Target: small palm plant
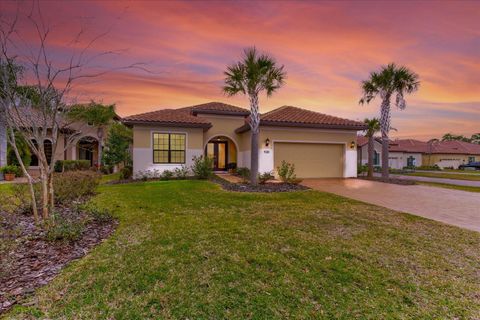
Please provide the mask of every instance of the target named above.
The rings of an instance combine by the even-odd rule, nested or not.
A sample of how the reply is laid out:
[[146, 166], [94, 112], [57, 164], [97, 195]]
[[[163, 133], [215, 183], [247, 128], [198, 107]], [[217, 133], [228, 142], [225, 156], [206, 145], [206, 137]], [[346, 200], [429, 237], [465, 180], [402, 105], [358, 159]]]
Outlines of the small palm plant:
[[382, 139], [382, 178], [388, 179], [389, 175], [388, 159], [389, 133], [391, 129], [391, 99], [395, 95], [395, 105], [401, 110], [406, 108], [405, 94], [410, 94], [418, 90], [420, 84], [418, 75], [404, 66], [398, 66], [392, 62], [386, 66], [382, 66], [380, 71], [371, 73], [369, 79], [362, 82], [362, 86], [363, 96], [358, 103], [362, 104], [369, 103], [379, 95], [382, 100], [381, 105], [381, 110], [380, 123]]
[[374, 158], [374, 137], [376, 133], [380, 131], [380, 122], [378, 118], [374, 118], [370, 119], [366, 118], [364, 122], [367, 126], [367, 128], [365, 132], [365, 135], [368, 139], [368, 172], [367, 176], [370, 178], [374, 177], [373, 176]]
[[251, 183], [256, 185], [258, 180], [259, 138], [260, 112], [259, 111], [259, 94], [265, 91], [268, 98], [283, 85], [286, 77], [286, 73], [283, 66], [278, 66], [274, 58], [266, 54], [259, 54], [255, 47], [244, 50], [244, 57], [241, 61], [227, 67], [227, 71], [224, 72], [225, 76], [225, 85], [223, 88], [224, 93], [230, 96], [239, 94], [248, 95], [250, 106], [250, 119], [249, 123], [251, 131], [251, 164], [250, 168], [251, 178]]

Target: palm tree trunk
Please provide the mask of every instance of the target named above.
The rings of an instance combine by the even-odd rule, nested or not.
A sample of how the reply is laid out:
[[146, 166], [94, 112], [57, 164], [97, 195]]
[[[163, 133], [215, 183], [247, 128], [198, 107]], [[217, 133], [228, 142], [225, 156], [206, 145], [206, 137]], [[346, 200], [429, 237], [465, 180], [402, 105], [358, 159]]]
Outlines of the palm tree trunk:
[[381, 116], [380, 121], [382, 137], [382, 179], [389, 179], [389, 149], [388, 151], [389, 144], [389, 138], [388, 136], [390, 128], [390, 95], [385, 95], [383, 98], [381, 108]]
[[257, 129], [257, 132], [252, 131], [251, 138], [251, 175], [250, 179], [252, 185], [257, 185], [258, 183], [257, 179], [258, 175], [259, 163], [259, 133]]
[[372, 178], [373, 176], [373, 170], [374, 152], [374, 138], [373, 136], [369, 136], [368, 139], [369, 139], [368, 144], [368, 175], [367, 173], [368, 178]]
[[3, 112], [0, 111], [0, 167], [8, 165], [7, 164], [7, 135], [6, 120]]
[[249, 95], [251, 113], [250, 111], [251, 144], [251, 157], [250, 172], [251, 174], [250, 181], [252, 185], [257, 185], [258, 183], [259, 154], [259, 128], [260, 118], [258, 100], [258, 94], [254, 93]]

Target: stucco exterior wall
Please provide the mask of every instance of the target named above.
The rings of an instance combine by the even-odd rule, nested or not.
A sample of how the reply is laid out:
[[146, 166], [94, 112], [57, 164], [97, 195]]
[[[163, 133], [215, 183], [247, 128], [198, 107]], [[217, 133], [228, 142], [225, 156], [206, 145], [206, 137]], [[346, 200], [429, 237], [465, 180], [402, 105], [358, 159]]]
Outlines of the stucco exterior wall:
[[480, 155], [475, 155], [453, 154], [427, 154], [423, 156], [423, 165], [430, 166], [437, 165], [442, 168], [451, 167], [457, 169], [459, 165], [464, 164], [469, 164], [469, 157], [474, 157], [474, 161], [480, 161]]
[[389, 167], [395, 169], [402, 169], [407, 166], [407, 159], [412, 156], [415, 160], [415, 166], [419, 166], [422, 165], [422, 154], [420, 153], [397, 152], [396, 152], [389, 152]]
[[172, 133], [176, 132], [186, 134], [186, 140], [185, 165], [190, 166], [194, 163], [192, 160], [194, 156], [201, 156], [204, 154], [203, 135], [203, 128], [189, 128], [167, 127], [143, 126], [134, 126], [133, 131], [133, 170], [134, 176], [139, 174], [140, 171], [146, 171], [148, 170], [162, 172], [165, 170], [173, 170], [182, 166], [181, 164], [153, 164], [153, 155], [152, 138], [154, 132], [160, 132]]
[[[366, 144], [361, 147], [358, 147], [358, 163], [364, 165], [368, 164], [368, 144]], [[379, 155], [379, 165], [381, 165], [382, 151], [382, 145], [378, 141], [374, 141], [374, 149]]]

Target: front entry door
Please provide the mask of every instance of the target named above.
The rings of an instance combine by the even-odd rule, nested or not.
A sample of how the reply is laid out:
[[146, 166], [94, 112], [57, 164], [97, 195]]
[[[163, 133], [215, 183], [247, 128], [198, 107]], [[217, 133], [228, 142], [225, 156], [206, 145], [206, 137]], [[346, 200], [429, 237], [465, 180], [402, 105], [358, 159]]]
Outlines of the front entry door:
[[224, 141], [215, 141], [213, 142], [209, 142], [207, 145], [207, 156], [213, 159], [213, 168], [215, 171], [219, 171], [226, 170], [227, 168], [227, 163], [228, 151], [227, 153], [228, 142]]

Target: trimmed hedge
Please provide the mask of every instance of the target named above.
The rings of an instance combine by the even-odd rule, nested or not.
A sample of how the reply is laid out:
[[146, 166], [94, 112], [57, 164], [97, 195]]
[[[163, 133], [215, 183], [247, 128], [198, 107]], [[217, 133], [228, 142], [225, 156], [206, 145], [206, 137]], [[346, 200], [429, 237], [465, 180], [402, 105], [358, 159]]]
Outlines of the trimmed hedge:
[[77, 171], [82, 170], [86, 170], [90, 169], [91, 165], [90, 161], [88, 160], [57, 160], [54, 167], [55, 172]]

